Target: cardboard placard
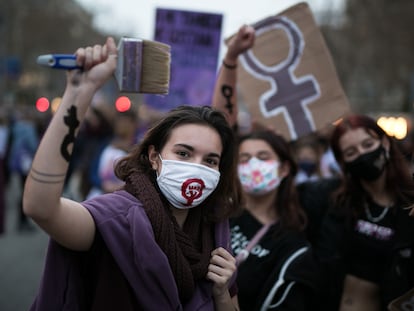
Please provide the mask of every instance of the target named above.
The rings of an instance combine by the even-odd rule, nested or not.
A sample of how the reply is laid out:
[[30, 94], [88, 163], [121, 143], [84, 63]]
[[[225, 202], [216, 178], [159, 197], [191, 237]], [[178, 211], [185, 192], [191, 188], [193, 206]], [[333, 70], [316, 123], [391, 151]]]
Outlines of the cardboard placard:
[[238, 92], [242, 97], [253, 119], [266, 126], [274, 128], [288, 140], [293, 140], [317, 130], [321, 129], [337, 120], [350, 111], [350, 107], [339, 80], [328, 48], [309, 8], [306, 3], [299, 3], [278, 14], [261, 20], [253, 25], [256, 30], [256, 37], [254, 46], [239, 57], [238, 76]]

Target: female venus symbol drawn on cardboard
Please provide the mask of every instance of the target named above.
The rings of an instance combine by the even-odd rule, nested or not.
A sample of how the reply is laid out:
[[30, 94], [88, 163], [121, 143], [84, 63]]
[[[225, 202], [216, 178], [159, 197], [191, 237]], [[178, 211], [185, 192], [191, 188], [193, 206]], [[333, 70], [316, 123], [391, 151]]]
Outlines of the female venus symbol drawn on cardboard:
[[286, 59], [274, 66], [265, 66], [255, 57], [251, 50], [242, 55], [240, 60], [246, 70], [258, 79], [266, 80], [271, 84], [271, 89], [260, 96], [259, 105], [263, 116], [268, 117], [283, 113], [286, 120], [292, 137], [295, 138], [307, 134], [315, 129], [312, 116], [307, 108], [307, 105], [320, 97], [320, 89], [317, 79], [312, 75], [307, 75], [299, 77], [295, 76], [294, 71], [299, 63], [304, 47], [304, 42], [302, 34], [294, 22], [283, 16], [276, 16], [264, 20], [254, 25], [258, 36], [267, 31], [274, 29], [281, 29], [285, 31], [289, 41], [290, 50]]
[[321, 34], [306, 3], [300, 3], [277, 15], [266, 18], [252, 25], [256, 30], [256, 37], [255, 46], [240, 57], [239, 84], [240, 93], [246, 103], [248, 109], [256, 121], [275, 129], [288, 139], [293, 140], [322, 128], [338, 119], [349, 111], [349, 105], [336, 74], [335, 68]]

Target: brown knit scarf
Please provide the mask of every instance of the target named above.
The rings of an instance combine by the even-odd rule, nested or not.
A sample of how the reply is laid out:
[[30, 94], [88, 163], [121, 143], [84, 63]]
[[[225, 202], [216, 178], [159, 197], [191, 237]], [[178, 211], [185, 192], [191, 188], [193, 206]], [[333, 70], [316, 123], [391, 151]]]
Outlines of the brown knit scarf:
[[138, 200], [142, 202], [144, 209], [152, 225], [156, 241], [168, 258], [176, 283], [179, 293], [181, 301], [185, 302], [192, 297], [195, 287], [195, 281], [205, 278], [214, 242], [211, 226], [202, 220], [202, 207], [197, 207], [190, 210], [187, 218], [182, 229], [178, 225], [167, 204], [163, 204], [159, 194], [154, 185], [145, 174], [139, 173], [133, 173], [126, 179], [125, 190], [135, 196]]

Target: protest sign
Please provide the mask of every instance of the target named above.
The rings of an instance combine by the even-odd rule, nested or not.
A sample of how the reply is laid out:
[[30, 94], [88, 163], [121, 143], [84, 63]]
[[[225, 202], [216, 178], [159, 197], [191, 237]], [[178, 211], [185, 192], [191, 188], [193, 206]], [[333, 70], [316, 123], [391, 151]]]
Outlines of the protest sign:
[[222, 15], [210, 13], [158, 8], [156, 13], [155, 40], [171, 45], [171, 74], [169, 94], [167, 96], [151, 95], [146, 95], [145, 100], [146, 104], [155, 109], [166, 111], [181, 105], [190, 105], [195, 106], [210, 105], [215, 83], [219, 49], [221, 40]]
[[349, 104], [338, 78], [331, 56], [307, 3], [299, 3], [278, 14], [261, 20], [253, 25], [256, 31], [256, 37], [254, 46], [239, 57], [238, 76], [238, 90], [245, 103], [253, 119], [266, 126], [274, 128], [287, 139], [294, 140], [333, 123], [350, 110]]

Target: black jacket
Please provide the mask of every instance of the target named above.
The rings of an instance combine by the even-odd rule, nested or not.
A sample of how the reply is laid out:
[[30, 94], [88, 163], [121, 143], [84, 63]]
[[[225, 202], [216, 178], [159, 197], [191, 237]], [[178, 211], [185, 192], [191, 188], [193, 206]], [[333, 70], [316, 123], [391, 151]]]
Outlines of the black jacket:
[[[318, 281], [318, 274], [311, 246], [304, 233], [294, 232], [279, 233], [276, 237], [274, 232], [278, 230], [278, 224], [274, 224], [252, 249], [250, 254], [247, 258], [238, 268], [237, 280], [239, 305], [242, 311], [267, 310], [313, 310], [313, 300], [316, 296]], [[231, 232], [231, 244], [233, 252], [236, 256], [253, 237], [262, 225], [246, 210], [244, 214], [230, 222]]]
[[[315, 242], [315, 252], [319, 261], [324, 284], [322, 298], [323, 296], [325, 310], [337, 310], [338, 308], [343, 288], [343, 282], [346, 272], [345, 252], [353, 246], [349, 244], [349, 234], [353, 230], [353, 226], [342, 216], [337, 213], [331, 211], [325, 215], [321, 225], [321, 230], [319, 235]], [[400, 207], [394, 207], [395, 234], [393, 247], [392, 247], [390, 264], [379, 278], [378, 284], [381, 292], [382, 309], [387, 311], [387, 306], [389, 302], [403, 294], [410, 289], [414, 287], [414, 219], [408, 215], [408, 211]]]

